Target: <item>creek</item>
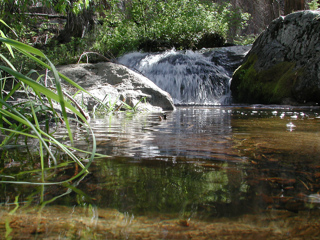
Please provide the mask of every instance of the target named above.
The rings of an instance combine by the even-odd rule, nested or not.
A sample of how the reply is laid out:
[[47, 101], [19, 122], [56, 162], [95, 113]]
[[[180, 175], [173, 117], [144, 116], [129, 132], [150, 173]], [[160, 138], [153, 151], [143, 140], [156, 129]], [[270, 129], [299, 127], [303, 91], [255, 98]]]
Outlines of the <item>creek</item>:
[[[177, 106], [176, 111], [166, 112], [165, 120], [162, 113], [143, 112], [139, 113], [118, 113], [114, 115], [93, 118], [91, 124], [97, 140], [97, 152], [112, 157], [96, 159], [90, 167], [90, 173], [68, 184], [45, 186], [0, 184], [0, 234], [3, 238], [22, 239], [29, 238], [46, 239], [231, 239], [316, 239], [320, 237], [319, 225], [320, 187], [320, 144], [319, 139], [320, 107], [308, 107], [249, 105], [210, 105], [202, 102], [197, 105]], [[32, 170], [39, 160], [36, 156], [25, 162], [27, 150], [23, 148], [9, 156], [12, 161], [4, 166], [0, 176], [12, 174], [19, 180], [39, 181], [40, 177], [38, 173]], [[60, 181], [71, 177], [79, 170], [76, 164], [69, 163], [52, 170], [45, 171], [45, 177], [50, 181]], [[77, 147], [88, 149], [88, 140], [81, 135], [83, 129], [76, 129]], [[63, 136], [67, 134], [61, 130], [55, 134]], [[28, 172], [22, 176], [19, 172]]]

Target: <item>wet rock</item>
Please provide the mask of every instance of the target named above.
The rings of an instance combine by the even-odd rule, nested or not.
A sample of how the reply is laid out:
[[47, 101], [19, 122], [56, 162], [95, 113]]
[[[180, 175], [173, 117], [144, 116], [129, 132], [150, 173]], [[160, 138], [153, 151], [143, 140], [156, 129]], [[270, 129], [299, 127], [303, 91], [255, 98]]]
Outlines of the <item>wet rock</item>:
[[[101, 62], [103, 63], [91, 64], [78, 64], [62, 66], [58, 67], [57, 70], [71, 79], [85, 89], [96, 98], [97, 98], [109, 105], [120, 106], [124, 102], [132, 107], [136, 106], [141, 110], [149, 110], [153, 111], [166, 110], [173, 110], [174, 108], [173, 101], [170, 95], [158, 87], [151, 81], [147, 78], [133, 71], [122, 65], [109, 62]], [[90, 112], [98, 103], [96, 100], [87, 94], [79, 94], [75, 96], [76, 100], [83, 103]], [[75, 94], [77, 90], [69, 87], [69, 91], [73, 94]], [[145, 97], [146, 101], [138, 102]]]
[[280, 17], [273, 21], [269, 26], [259, 37], [255, 42], [251, 50], [247, 55], [241, 67], [237, 69], [233, 76], [231, 87], [232, 95], [235, 102], [249, 103], [280, 104], [286, 103], [297, 104], [297, 103], [304, 104], [309, 102], [313, 104], [320, 102], [320, 19], [320, 11], [300, 11], [288, 15], [284, 17]]
[[216, 65], [221, 66], [228, 71], [230, 75], [229, 76], [231, 77], [233, 72], [241, 65], [246, 55], [250, 50], [252, 46], [250, 45], [246, 45], [248, 46], [234, 46], [218, 48], [212, 51], [215, 53], [212, 56], [211, 61], [215, 63]]

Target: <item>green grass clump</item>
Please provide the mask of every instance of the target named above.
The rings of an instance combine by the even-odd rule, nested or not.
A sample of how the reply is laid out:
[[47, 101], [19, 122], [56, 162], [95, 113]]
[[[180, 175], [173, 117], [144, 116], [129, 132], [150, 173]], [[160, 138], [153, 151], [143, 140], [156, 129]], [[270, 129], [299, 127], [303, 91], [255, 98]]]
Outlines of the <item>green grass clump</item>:
[[[0, 102], [0, 128], [2, 136], [0, 146], [2, 151], [23, 143], [27, 146], [29, 141], [35, 138], [38, 145], [40, 161], [40, 171], [44, 172], [47, 167], [45, 160], [45, 156], [49, 156], [50, 160], [57, 164], [58, 162], [55, 156], [53, 149], [59, 149], [82, 168], [80, 172], [71, 178], [61, 182], [47, 182], [43, 173], [39, 182], [16, 181], [14, 176], [0, 176], [5, 180], [0, 180], [1, 183], [38, 184], [42, 185], [51, 184], [55, 184], [70, 181], [88, 172], [88, 168], [96, 155], [96, 144], [94, 135], [89, 125], [87, 115], [73, 104], [65, 95], [61, 85], [61, 79], [83, 92], [88, 93], [88, 92], [70, 79], [58, 72], [48, 57], [39, 50], [28, 45], [12, 39], [7, 38], [3, 32], [0, 32], [0, 48], [9, 52], [11, 57], [14, 58], [16, 52], [25, 56], [39, 66], [52, 72], [53, 76], [52, 83], [55, 90], [47, 87], [48, 75], [42, 75], [36, 80], [32, 79], [26, 74], [20, 73], [6, 56], [0, 54], [0, 85], [1, 89]], [[76, 117], [75, 121], [88, 131], [91, 137], [92, 145], [91, 151], [83, 151], [73, 147], [74, 138], [70, 123], [70, 113]], [[54, 137], [54, 131], [50, 130], [49, 126], [52, 121], [65, 126], [70, 144], [66, 145], [60, 140]], [[88, 154], [88, 163], [84, 165], [82, 159], [77, 156], [75, 152], [85, 153]], [[16, 98], [23, 93], [22, 101], [12, 101], [12, 98]], [[1, 23], [7, 26], [2, 20]]]

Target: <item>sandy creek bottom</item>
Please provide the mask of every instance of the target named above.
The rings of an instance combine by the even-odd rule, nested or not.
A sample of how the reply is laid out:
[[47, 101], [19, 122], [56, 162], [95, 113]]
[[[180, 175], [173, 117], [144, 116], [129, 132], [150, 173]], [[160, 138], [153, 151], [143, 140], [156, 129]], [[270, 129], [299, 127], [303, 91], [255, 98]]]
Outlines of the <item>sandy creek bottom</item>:
[[58, 206], [49, 206], [40, 212], [36, 209], [26, 209], [10, 215], [2, 208], [0, 213], [1, 219], [0, 221], [1, 225], [0, 232], [5, 240], [6, 230], [6, 225], [9, 224], [12, 232], [8, 235], [14, 239], [127, 239], [319, 239], [320, 235], [319, 222], [319, 211], [310, 214], [305, 212], [297, 214], [278, 210], [270, 210], [261, 212], [259, 216], [255, 215], [246, 215], [236, 218], [221, 218], [209, 221], [205, 221], [197, 219], [192, 219], [187, 223], [168, 214], [164, 214], [157, 216], [146, 216], [134, 217], [129, 214], [124, 214], [115, 210], [103, 209], [95, 209], [73, 208]]
[[[97, 159], [90, 167], [90, 173], [68, 184], [44, 186], [0, 184], [0, 239], [320, 239], [319, 205], [320, 201], [320, 143], [319, 139], [320, 109], [316, 107], [266, 106], [231, 106], [229, 107], [178, 107], [176, 111], [167, 113], [167, 120], [159, 118], [160, 113], [121, 114], [92, 120], [92, 126], [97, 138], [98, 147], [97, 151], [113, 157]], [[28, 161], [18, 159], [18, 154], [5, 158], [3, 169], [0, 176], [12, 176], [18, 180], [39, 181], [39, 175], [29, 166], [37, 166], [36, 160]], [[74, 162], [45, 173], [46, 181], [60, 181], [74, 175], [78, 170]], [[88, 148], [88, 144], [79, 132], [78, 147]]]

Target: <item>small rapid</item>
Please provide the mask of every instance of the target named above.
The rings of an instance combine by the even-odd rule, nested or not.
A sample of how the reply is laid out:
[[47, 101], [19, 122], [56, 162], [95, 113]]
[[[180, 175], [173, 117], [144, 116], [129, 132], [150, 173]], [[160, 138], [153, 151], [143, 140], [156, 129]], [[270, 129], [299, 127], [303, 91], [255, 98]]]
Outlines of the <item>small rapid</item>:
[[147, 53], [135, 52], [127, 54], [118, 59], [118, 62], [130, 68], [139, 72], [151, 80], [162, 89], [170, 94], [174, 100], [174, 105], [227, 105], [231, 103], [230, 82], [233, 71], [240, 65], [243, 58], [250, 48], [249, 46], [241, 46], [239, 47], [229, 47], [206, 50], [198, 51], [190, 51], [192, 50], [180, 51], [172, 50], [161, 53]]

